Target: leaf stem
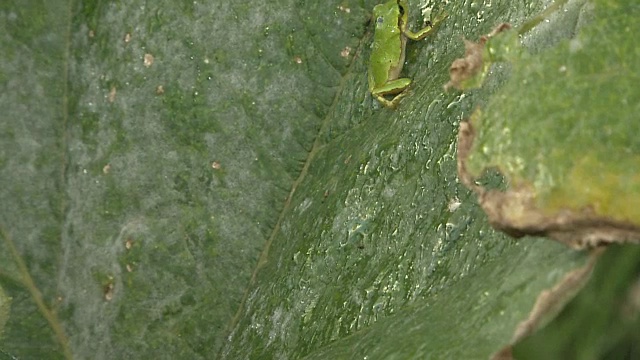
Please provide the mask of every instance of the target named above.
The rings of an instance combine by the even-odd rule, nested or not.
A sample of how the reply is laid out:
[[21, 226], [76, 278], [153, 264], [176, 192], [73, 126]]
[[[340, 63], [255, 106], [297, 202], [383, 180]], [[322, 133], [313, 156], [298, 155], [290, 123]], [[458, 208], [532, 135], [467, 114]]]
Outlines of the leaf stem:
[[68, 344], [68, 339], [57, 317], [56, 313], [51, 311], [46, 305], [38, 288], [37, 288], [21, 255], [16, 247], [14, 242], [7, 233], [2, 225], [0, 225], [0, 234], [6, 245], [18, 268], [21, 278], [21, 282], [27, 289], [34, 300], [38, 309], [44, 318], [46, 319], [53, 331], [57, 340], [60, 344], [62, 348], [65, 359], [74, 359]]

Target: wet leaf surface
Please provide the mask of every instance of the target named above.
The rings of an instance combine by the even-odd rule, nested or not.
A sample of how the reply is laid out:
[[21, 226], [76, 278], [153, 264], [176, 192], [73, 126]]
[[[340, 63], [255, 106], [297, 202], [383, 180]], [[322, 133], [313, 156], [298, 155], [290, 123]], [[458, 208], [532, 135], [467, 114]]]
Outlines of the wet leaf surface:
[[[474, 195], [457, 180], [456, 139], [460, 121], [488, 99], [490, 91], [464, 95], [442, 92], [450, 63], [464, 51], [460, 37], [476, 38], [503, 22], [519, 25], [548, 5], [540, 1], [521, 8], [508, 1], [453, 3], [443, 6], [450, 16], [429, 39], [409, 45], [404, 72], [415, 83], [396, 111], [378, 108], [367, 93], [366, 72], [371, 26], [366, 24], [374, 2], [334, 1], [315, 4], [290, 1], [210, 3], [142, 2], [57, 2], [3, 2], [0, 6], [0, 109], [0, 227], [0, 285], [6, 297], [0, 297], [1, 355], [20, 358], [248, 358], [344, 358], [359, 354], [373, 358], [435, 355], [486, 358], [510, 343], [518, 324], [527, 318], [539, 294], [585, 264], [589, 255], [540, 238], [512, 239], [491, 228]], [[554, 30], [529, 39], [533, 47], [546, 48], [576, 28], [570, 11]], [[411, 2], [409, 16], [413, 29], [422, 26], [420, 4]], [[498, 187], [500, 178], [486, 180]]]

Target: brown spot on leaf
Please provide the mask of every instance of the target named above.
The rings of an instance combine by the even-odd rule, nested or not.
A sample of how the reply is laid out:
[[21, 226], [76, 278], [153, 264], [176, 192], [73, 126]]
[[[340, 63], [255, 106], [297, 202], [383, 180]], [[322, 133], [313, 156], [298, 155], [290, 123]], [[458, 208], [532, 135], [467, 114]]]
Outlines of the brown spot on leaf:
[[115, 100], [117, 91], [115, 86], [112, 86], [109, 93], [108, 97], [108, 101], [111, 103], [113, 103]]
[[154, 56], [148, 53], [144, 55], [144, 58], [143, 63], [145, 67], [149, 67], [153, 64], [154, 60]]
[[104, 298], [106, 301], [110, 301], [113, 299], [114, 293], [114, 287], [113, 278], [110, 278], [108, 283], [103, 287]]

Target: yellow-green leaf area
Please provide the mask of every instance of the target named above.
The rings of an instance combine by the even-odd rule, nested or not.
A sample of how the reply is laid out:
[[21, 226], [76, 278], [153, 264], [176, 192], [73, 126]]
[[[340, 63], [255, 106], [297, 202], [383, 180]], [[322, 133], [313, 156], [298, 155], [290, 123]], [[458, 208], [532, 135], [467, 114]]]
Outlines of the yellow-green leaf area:
[[487, 167], [497, 167], [509, 180], [512, 186], [526, 186], [534, 191], [540, 210], [549, 215], [563, 209], [580, 211], [587, 210], [618, 221], [639, 221], [640, 208], [636, 206], [640, 199], [640, 148], [638, 115], [640, 108], [640, 95], [638, 65], [640, 61], [640, 49], [637, 45], [636, 34], [640, 33], [640, 8], [631, 1], [603, 1], [585, 2], [575, 37], [560, 42], [557, 46], [533, 55], [525, 53], [512, 63], [511, 77], [482, 110], [474, 115], [471, 121], [477, 133], [468, 163], [468, 170], [476, 177]]

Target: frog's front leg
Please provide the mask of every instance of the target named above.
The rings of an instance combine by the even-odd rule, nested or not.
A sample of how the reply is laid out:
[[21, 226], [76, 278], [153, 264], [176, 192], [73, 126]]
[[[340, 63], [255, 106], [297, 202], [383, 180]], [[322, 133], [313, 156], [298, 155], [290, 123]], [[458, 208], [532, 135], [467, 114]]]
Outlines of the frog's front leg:
[[[402, 98], [407, 95], [407, 91], [405, 91], [411, 83], [411, 79], [407, 78], [394, 79], [396, 80], [389, 81], [383, 85], [372, 89], [371, 92], [374, 97], [381, 103], [386, 107], [393, 109], [397, 108], [397, 105]], [[396, 95], [392, 100], [387, 100], [384, 96], [387, 95]]]
[[426, 27], [416, 32], [413, 32], [408, 28], [406, 23], [402, 22], [400, 25], [402, 33], [408, 38], [415, 40], [421, 40], [427, 36], [436, 29], [440, 22], [442, 22], [448, 15], [444, 13], [438, 16], [434, 21], [429, 23]]

